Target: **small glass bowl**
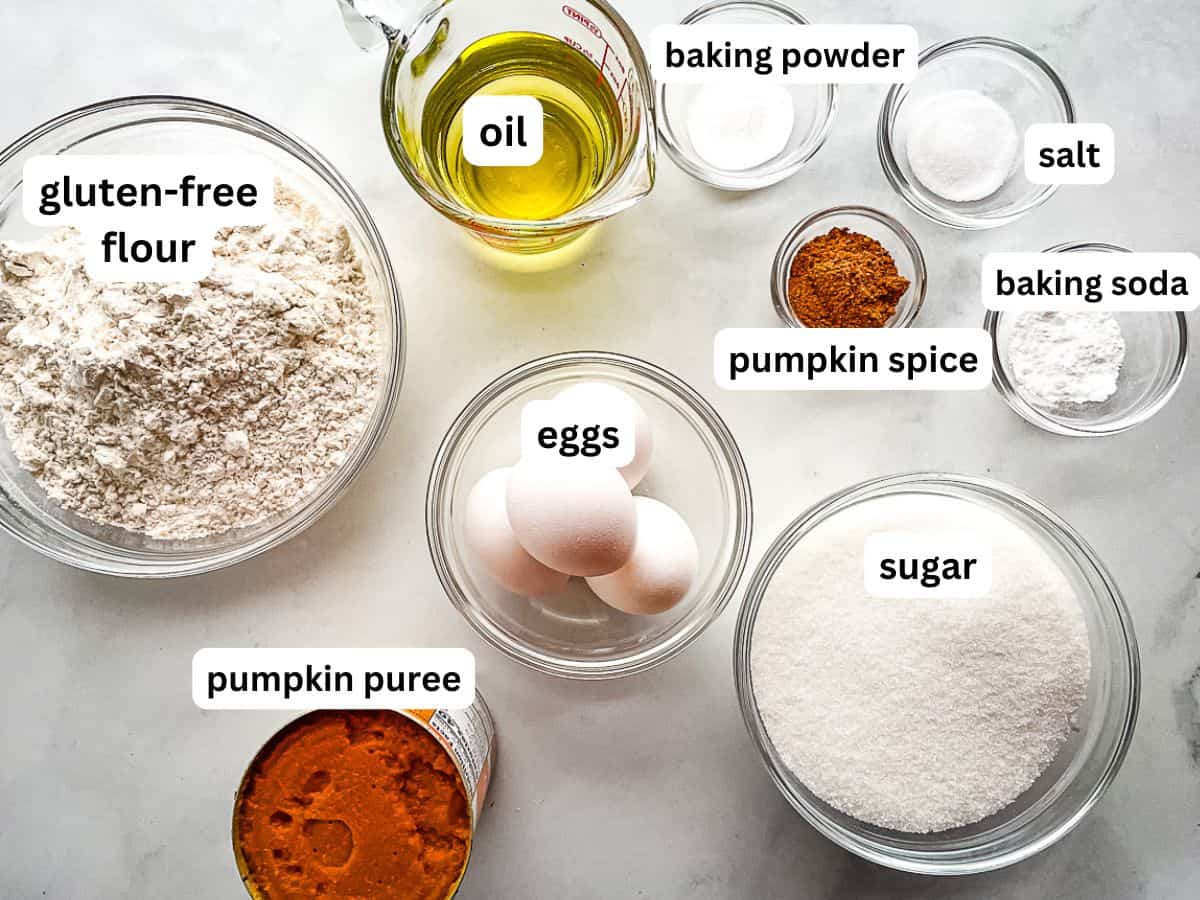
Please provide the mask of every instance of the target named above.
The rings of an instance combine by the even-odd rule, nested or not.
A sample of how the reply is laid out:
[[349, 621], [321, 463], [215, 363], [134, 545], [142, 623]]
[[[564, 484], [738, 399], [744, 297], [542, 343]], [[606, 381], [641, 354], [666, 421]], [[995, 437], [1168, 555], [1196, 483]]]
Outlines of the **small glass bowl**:
[[292, 185], [344, 222], [359, 252], [365, 277], [378, 301], [383, 346], [379, 363], [380, 389], [369, 421], [345, 462], [315, 490], [292, 507], [257, 524], [201, 539], [174, 541], [156, 539], [113, 526], [97, 524], [59, 506], [18, 463], [0, 427], [0, 529], [49, 557], [82, 569], [119, 576], [149, 578], [182, 576], [211, 571], [245, 561], [301, 533], [335, 503], [371, 458], [386, 433], [400, 389], [405, 357], [405, 333], [401, 296], [383, 240], [362, 201], [335, 168], [306, 143], [246, 113], [209, 101], [173, 96], [139, 96], [111, 100], [71, 111], [32, 130], [0, 153], [0, 239], [26, 241], [39, 239], [46, 231], [29, 225], [21, 214], [23, 165], [31, 156], [61, 154], [255, 154], [271, 161], [279, 178]]
[[[1113, 312], [1126, 342], [1126, 354], [1114, 395], [1104, 402], [1083, 404], [1057, 410], [1045, 409], [1026, 399], [1011, 368], [1008, 350], [1014, 324], [1020, 313], [988, 311], [983, 324], [993, 340], [993, 384], [1010, 407], [1025, 420], [1049, 432], [1065, 436], [1100, 437], [1118, 434], [1131, 429], [1152, 417], [1166, 405], [1181, 383], [1188, 360], [1188, 325], [1184, 313], [1168, 311]], [[1105, 243], [1069, 242], [1049, 248], [1046, 252], [1130, 252], [1127, 248]]]
[[775, 257], [771, 275], [771, 294], [776, 311], [787, 327], [806, 328], [793, 310], [788, 298], [788, 283], [793, 260], [800, 248], [813, 239], [839, 227], [869, 236], [879, 241], [892, 256], [901, 275], [909, 280], [910, 286], [901, 298], [893, 315], [883, 327], [908, 327], [914, 322], [925, 301], [927, 273], [923, 254], [914, 237], [899, 221], [883, 212], [865, 206], [840, 206], [816, 212], [799, 222], [785, 237]]
[[[735, 440], [719, 416], [698, 393], [670, 373], [641, 360], [612, 353], [570, 352], [531, 361], [505, 374], [483, 389], [457, 417], [440, 447], [433, 466], [427, 498], [427, 534], [435, 568], [451, 602], [485, 640], [519, 662], [541, 672], [577, 679], [605, 679], [631, 675], [661, 664], [686, 648], [719, 616], [734, 592], [747, 561], [752, 524], [752, 503], [748, 476]], [[465, 546], [462, 511], [473, 484], [489, 470], [514, 464], [520, 456], [520, 415], [527, 402], [551, 397], [573, 383], [585, 380], [606, 382], [624, 389], [643, 407], [655, 429], [655, 455], [650, 471], [634, 493], [658, 499], [677, 510], [693, 530], [700, 549], [700, 572], [690, 594], [672, 610], [657, 616], [630, 616], [608, 606], [593, 595], [582, 579], [573, 579], [567, 590], [552, 597], [533, 600], [513, 595], [496, 584]]]
[[[904, 871], [930, 875], [962, 875], [984, 872], [1015, 864], [1054, 844], [1076, 826], [1107, 790], [1122, 765], [1134, 732], [1140, 693], [1140, 661], [1132, 622], [1117, 587], [1091, 547], [1066, 522], [1034, 498], [992, 480], [926, 472], [870, 480], [829, 497], [798, 517], [773, 543], [754, 572], [737, 622], [734, 653], [736, 687], [744, 721], [771, 777], [792, 806], [822, 834], [844, 848], [871, 862]], [[1051, 555], [1076, 590], [1088, 629], [1091, 657], [1091, 677], [1075, 729], [1042, 776], [1007, 808], [973, 825], [931, 834], [913, 834], [878, 827], [842, 813], [811, 792], [784, 764], [765, 729], [754, 695], [750, 661], [756, 618], [774, 574], [784, 560], [814, 528], [853, 505], [902, 493], [957, 498], [985, 506], [1020, 525]]]
[[968, 37], [937, 44], [921, 52], [917, 77], [911, 83], [894, 85], [887, 94], [878, 120], [878, 153], [886, 177], [903, 199], [916, 211], [938, 223], [958, 229], [977, 230], [1001, 226], [1016, 221], [1048, 200], [1057, 188], [1053, 185], [1034, 185], [1025, 178], [1019, 152], [1015, 170], [1002, 188], [983, 199], [964, 203], [948, 200], [927, 189], [914, 175], [907, 158], [906, 145], [911, 113], [930, 98], [947, 91], [969, 89], [983, 93], [1010, 112], [1022, 139], [1026, 129], [1034, 123], [1074, 123], [1075, 109], [1066, 87], [1054, 70], [1038, 54], [1019, 44], [994, 37]]
[[[791, 94], [795, 111], [795, 125], [787, 146], [771, 160], [747, 170], [728, 170], [715, 168], [696, 153], [688, 133], [687, 113], [700, 85], [660, 83], [657, 87], [659, 135], [669, 155], [683, 171], [700, 181], [716, 188], [732, 191], [751, 191], [770, 186], [795, 174], [817, 153], [829, 135], [837, 108], [837, 84], [782, 85]], [[682, 20], [683, 25], [698, 24], [808, 25], [808, 20], [786, 5], [770, 0], [718, 0], [699, 7]]]

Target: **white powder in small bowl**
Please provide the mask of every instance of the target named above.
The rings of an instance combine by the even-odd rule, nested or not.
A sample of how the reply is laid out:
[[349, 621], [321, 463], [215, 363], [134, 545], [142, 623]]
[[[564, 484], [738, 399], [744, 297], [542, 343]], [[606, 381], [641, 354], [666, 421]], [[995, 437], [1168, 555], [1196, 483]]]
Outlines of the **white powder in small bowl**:
[[1111, 314], [1097, 311], [1077, 312], [1027, 312], [1019, 314], [1015, 320], [1008, 345], [1009, 364], [1020, 392], [1031, 404], [1050, 411], [1062, 411], [1078, 405], [1105, 402], [1117, 392], [1120, 372], [1126, 353], [1126, 344], [1120, 324]]
[[[754, 695], [767, 733], [787, 768], [812, 791], [838, 810], [865, 822], [910, 833], [930, 833], [975, 823], [1005, 808], [1031, 786], [1056, 757], [1085, 698], [1090, 674], [1090, 651], [1086, 623], [1070, 582], [1043, 548], [1018, 525], [987, 508], [956, 498], [911, 494], [867, 500], [826, 520], [809, 533], [781, 564], [765, 593], [752, 636], [750, 659]], [[989, 538], [993, 547], [993, 586], [986, 598], [969, 600], [881, 600], [865, 594], [862, 550], [867, 535], [895, 531], [937, 533], [968, 531]]]
[[698, 90], [688, 109], [687, 122], [688, 134], [696, 153], [712, 167], [727, 171], [747, 171], [767, 163], [786, 149], [795, 126], [795, 110], [791, 94], [786, 88], [775, 84], [707, 84]]
[[928, 190], [952, 202], [972, 202], [988, 197], [998, 191], [1014, 172], [1020, 146], [1020, 136], [1011, 115], [1000, 105], [984, 94], [971, 90], [955, 90], [933, 96], [922, 103], [912, 112], [906, 143], [907, 158], [915, 176]]

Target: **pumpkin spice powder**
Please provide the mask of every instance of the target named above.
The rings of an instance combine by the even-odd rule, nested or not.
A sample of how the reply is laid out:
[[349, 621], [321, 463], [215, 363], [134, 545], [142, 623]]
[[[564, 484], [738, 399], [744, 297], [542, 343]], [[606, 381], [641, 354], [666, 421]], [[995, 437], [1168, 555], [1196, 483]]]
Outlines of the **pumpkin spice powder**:
[[787, 288], [788, 302], [794, 314], [804, 326], [815, 328], [860, 328], [884, 326], [894, 314], [900, 300], [910, 286], [909, 280], [900, 275], [893, 257], [881, 243], [873, 238], [844, 228], [835, 229], [804, 244], [792, 260]]

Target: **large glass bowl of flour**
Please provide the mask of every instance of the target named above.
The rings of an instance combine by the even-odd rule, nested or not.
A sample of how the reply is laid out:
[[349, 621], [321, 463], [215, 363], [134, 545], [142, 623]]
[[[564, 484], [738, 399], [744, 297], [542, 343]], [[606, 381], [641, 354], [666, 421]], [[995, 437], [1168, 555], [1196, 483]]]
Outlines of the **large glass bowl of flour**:
[[31, 156], [57, 154], [255, 154], [271, 161], [277, 180], [298, 192], [327, 219], [343, 223], [361, 265], [367, 293], [377, 306], [378, 372], [376, 396], [365, 404], [363, 429], [334, 468], [323, 471], [292, 505], [257, 522], [201, 537], [176, 540], [153, 538], [136, 531], [95, 522], [60, 506], [19, 463], [8, 438], [0, 429], [0, 529], [53, 558], [87, 570], [129, 577], [172, 577], [210, 571], [244, 561], [297, 535], [334, 504], [375, 452], [386, 432], [400, 387], [404, 358], [404, 330], [401, 297], [381, 236], [360, 198], [333, 166], [303, 142], [240, 110], [196, 99], [160, 96], [119, 98], [69, 112], [33, 130], [0, 153], [0, 241], [37, 241], [48, 232], [28, 224], [21, 213], [23, 165]]
[[[736, 687], [745, 723], [771, 777], [792, 806], [826, 837], [869, 861], [901, 870], [932, 875], [972, 874], [1012, 865], [1050, 846], [1075, 827], [1106, 791], [1122, 764], [1135, 727], [1140, 683], [1139, 658], [1131, 620], [1114, 582], [1092, 550], [1060, 517], [1034, 499], [994, 481], [944, 474], [914, 474], [871, 480], [834, 495], [802, 514], [774, 541], [753, 575], [737, 625], [734, 653]], [[913, 603], [866, 596], [862, 559], [830, 539], [831, 535], [856, 534], [868, 510], [927, 503], [930, 510], [966, 503], [967, 520], [997, 523], [992, 593], [1030, 581], [1028, 570], [1057, 568], [1063, 580], [1055, 594], [1072, 621], [1065, 631], [1037, 616], [1051, 595], [1038, 593], [1043, 604], [1018, 597], [1016, 606], [1033, 612], [1029, 621], [1011, 622], [1002, 615], [1009, 607], [985, 597], [991, 610], [981, 638], [945, 653], [946, 638], [899, 620], [864, 630], [860, 616], [910, 615], [907, 609], [878, 612], [878, 605]], [[890, 710], [934, 709], [936, 695], [955, 696], [956, 684], [977, 685], [981, 670], [995, 665], [1046, 698], [1039, 667], [1050, 665], [1035, 647], [1026, 669], [1025, 646], [1053, 640], [1056, 633], [1087, 644], [1091, 668], [1075, 669], [1078, 708], [1042, 750], [1058, 748], [1032, 784], [999, 810], [969, 824], [942, 829], [882, 827], [841, 811], [849, 806], [885, 821], [891, 813], [925, 824], [941, 815], [967, 822], [973, 812], [1011, 796], [983, 791], [964, 798], [957, 790], [963, 783], [994, 788], [997, 768], [960, 763], [951, 751], [959, 745], [970, 759], [998, 744], [963, 734], [962, 724], [986, 706], [1011, 716], [1009, 736], [1025, 734], [1043, 713], [1020, 702], [1005, 705], [1010, 683], [984, 677], [1000, 694], [982, 694], [979, 708], [951, 703], [954, 713], [905, 726]], [[919, 653], [911, 660], [903, 649], [874, 665], [855, 665], [864, 648], [887, 644], [896, 633], [908, 633]], [[780, 684], [822, 742], [780, 720]], [[846, 597], [823, 618], [836, 637], [831, 640], [806, 612], [836, 593]], [[781, 653], [780, 630], [803, 636], [804, 656]], [[805, 767], [836, 803], [828, 802], [792, 769]], [[1027, 568], [1011, 565], [1013, 541], [1026, 548]], [[954, 531], [948, 517], [932, 512], [939, 529]], [[878, 717], [863, 723], [860, 710], [874, 708]], [[944, 613], [952, 618], [971, 611], [961, 605]], [[831, 754], [845, 740], [858, 741]]]

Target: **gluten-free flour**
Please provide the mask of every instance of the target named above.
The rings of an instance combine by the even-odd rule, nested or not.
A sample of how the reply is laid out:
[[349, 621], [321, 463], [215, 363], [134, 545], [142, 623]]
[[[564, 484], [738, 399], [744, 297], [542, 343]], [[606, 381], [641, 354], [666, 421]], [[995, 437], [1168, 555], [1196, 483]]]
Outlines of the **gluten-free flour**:
[[216, 233], [212, 274], [197, 284], [100, 284], [85, 274], [83, 245], [76, 231], [65, 229], [33, 245], [0, 242], [0, 413], [15, 456], [57, 503], [87, 518], [163, 539], [194, 539], [249, 525], [289, 508], [317, 488], [345, 459], [367, 425], [379, 388], [381, 345], [379, 311], [346, 228], [284, 185], [276, 186], [276, 220], [265, 226], [226, 228]]
[[[1091, 670], [1087, 626], [1072, 585], [1043, 548], [1018, 525], [982, 506], [950, 497], [910, 494], [865, 501], [827, 519], [801, 540], [774, 574], [755, 621], [750, 656], [753, 690], [765, 728], [784, 764], [813, 792], [840, 811], [871, 824], [913, 833], [935, 832], [975, 823], [1007, 806], [1031, 786], [1055, 758], [1073, 728], [1073, 719], [1085, 698]], [[878, 599], [865, 592], [863, 554], [866, 537], [883, 532], [949, 533], [973, 533], [992, 542], [992, 591], [981, 599]]]

